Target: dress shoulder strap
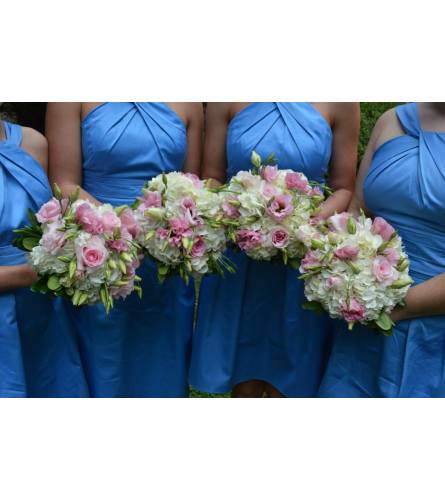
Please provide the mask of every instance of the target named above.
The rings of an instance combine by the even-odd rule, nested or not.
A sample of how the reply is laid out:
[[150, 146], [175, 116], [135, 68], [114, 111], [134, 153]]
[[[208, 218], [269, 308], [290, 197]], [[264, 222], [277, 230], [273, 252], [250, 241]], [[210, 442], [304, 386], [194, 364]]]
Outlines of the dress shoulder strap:
[[2, 121], [5, 133], [5, 142], [7, 142], [21, 147], [22, 139], [22, 128], [20, 125], [11, 123], [7, 121]]
[[422, 129], [421, 128], [416, 103], [408, 103], [406, 104], [397, 106], [395, 110], [402, 127], [406, 134], [418, 138]]

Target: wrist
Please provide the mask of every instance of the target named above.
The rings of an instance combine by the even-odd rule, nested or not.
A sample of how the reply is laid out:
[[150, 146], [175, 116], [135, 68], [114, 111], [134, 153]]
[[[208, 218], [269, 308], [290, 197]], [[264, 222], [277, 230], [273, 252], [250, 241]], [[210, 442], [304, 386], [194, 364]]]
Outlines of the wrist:
[[19, 286], [24, 288], [29, 287], [36, 281], [37, 281], [38, 277], [37, 273], [33, 270], [31, 266], [27, 264], [23, 264], [25, 265], [20, 266], [19, 275]]

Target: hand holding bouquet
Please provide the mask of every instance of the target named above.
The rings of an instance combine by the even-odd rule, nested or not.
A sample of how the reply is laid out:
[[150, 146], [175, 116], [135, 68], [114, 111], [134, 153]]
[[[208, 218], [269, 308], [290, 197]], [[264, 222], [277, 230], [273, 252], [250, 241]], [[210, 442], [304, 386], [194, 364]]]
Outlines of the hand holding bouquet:
[[29, 262], [39, 276], [39, 280], [31, 288], [36, 291], [69, 298], [75, 306], [90, 304], [103, 303], [107, 312], [112, 308], [114, 299], [127, 297], [134, 289], [140, 294], [142, 289], [134, 283], [140, 280], [135, 271], [139, 265], [138, 246], [135, 240], [140, 230], [130, 208], [124, 206], [116, 209], [107, 204], [96, 206], [86, 200], [78, 199], [78, 191], [68, 199], [63, 197], [60, 189], [55, 186], [55, 197], [43, 205], [36, 214], [29, 212], [31, 225], [15, 231], [19, 234], [14, 243], [17, 247], [29, 252]]
[[272, 154], [263, 164], [257, 152], [253, 152], [251, 160], [253, 165], [252, 171], [239, 171], [221, 191], [222, 207], [224, 214], [223, 222], [227, 226], [229, 235], [234, 244], [251, 258], [257, 260], [271, 260], [277, 258], [296, 267], [299, 260], [305, 253], [305, 247], [299, 236], [298, 227], [309, 223], [310, 219], [319, 212], [319, 207], [324, 199], [323, 192], [316, 183], [310, 183], [304, 174], [291, 170], [281, 170], [275, 165]]
[[402, 303], [412, 281], [409, 275], [409, 260], [403, 250], [401, 240], [391, 225], [379, 216], [372, 221], [363, 214], [357, 218], [345, 212], [332, 216], [324, 223], [315, 228], [311, 226], [300, 228], [300, 233], [310, 248], [301, 262], [300, 271], [305, 282], [305, 295], [309, 302], [304, 307], [310, 309], [324, 309], [333, 318], [341, 318], [348, 322], [349, 330], [358, 322], [376, 328], [387, 334], [391, 334], [393, 323], [388, 314], [397, 306]]
[[135, 216], [142, 230], [138, 238], [140, 245], [157, 264], [159, 278], [161, 282], [171, 275], [179, 274], [187, 283], [190, 275], [197, 276], [215, 272], [222, 275], [225, 270], [233, 272], [233, 267], [224, 255], [227, 241], [225, 229], [221, 222], [222, 216], [219, 197], [217, 193], [206, 187], [203, 181], [193, 174], [172, 172], [159, 175], [146, 183], [142, 195], [134, 205]]

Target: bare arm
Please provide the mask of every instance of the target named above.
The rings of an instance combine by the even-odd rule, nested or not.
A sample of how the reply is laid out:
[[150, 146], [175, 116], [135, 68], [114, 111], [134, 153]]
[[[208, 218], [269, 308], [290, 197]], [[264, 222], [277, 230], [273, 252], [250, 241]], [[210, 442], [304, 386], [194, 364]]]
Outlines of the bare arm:
[[333, 104], [334, 110], [333, 137], [333, 146], [330, 166], [329, 185], [334, 192], [323, 204], [320, 214], [321, 218], [327, 218], [335, 212], [341, 212], [347, 209], [353, 193], [356, 174], [357, 152], [360, 124], [360, 109], [358, 103], [340, 103]]
[[202, 153], [203, 129], [203, 124], [204, 120], [202, 103], [190, 103], [190, 116], [187, 129], [187, 154], [184, 169], [185, 172], [192, 173], [200, 176], [201, 159]]
[[226, 181], [226, 144], [227, 128], [230, 120], [229, 103], [209, 103], [206, 112], [206, 136], [204, 150], [204, 161], [202, 173], [202, 177], [208, 179], [212, 179], [215, 186]]
[[[49, 177], [51, 185], [57, 183], [65, 196], [69, 196], [76, 188], [82, 184], [81, 126], [81, 103], [48, 103], [46, 118], [46, 134], [49, 145]], [[82, 189], [80, 195], [82, 198], [90, 200], [94, 203], [99, 204], [97, 200]]]
[[437, 315], [445, 315], [445, 272], [409, 289], [405, 301], [405, 306], [394, 310], [391, 316], [394, 321], [398, 321], [417, 317]]
[[0, 266], [0, 293], [31, 286], [37, 279], [37, 275], [27, 263], [22, 265], [8, 266]]

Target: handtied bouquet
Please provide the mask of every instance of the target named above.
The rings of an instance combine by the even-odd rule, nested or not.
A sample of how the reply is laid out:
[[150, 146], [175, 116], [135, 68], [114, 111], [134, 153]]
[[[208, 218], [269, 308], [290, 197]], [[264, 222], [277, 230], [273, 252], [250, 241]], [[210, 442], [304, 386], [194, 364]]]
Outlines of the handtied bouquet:
[[69, 198], [64, 198], [59, 188], [55, 186], [55, 197], [43, 205], [36, 214], [29, 210], [30, 225], [17, 230], [18, 236], [14, 242], [16, 246], [28, 252], [29, 262], [40, 278], [31, 288], [35, 291], [52, 294], [70, 299], [75, 306], [103, 303], [107, 312], [113, 307], [114, 299], [124, 298], [135, 290], [139, 295], [143, 292], [137, 282], [141, 280], [136, 274], [136, 270], [139, 265], [139, 247], [135, 240], [140, 230], [130, 208], [126, 206], [115, 208], [108, 204], [96, 206], [88, 201], [79, 198], [79, 189]]
[[257, 260], [278, 260], [295, 267], [306, 250], [298, 231], [299, 227], [309, 223], [312, 217], [316, 216], [324, 199], [324, 192], [317, 183], [309, 181], [303, 173], [287, 169], [279, 169], [275, 161], [274, 155], [270, 155], [263, 163], [258, 154], [253, 150], [251, 161], [253, 166], [250, 171], [241, 171], [231, 178], [228, 184], [221, 189], [222, 207], [224, 214], [224, 222], [231, 240], [237, 248], [243, 251], [251, 258]]
[[387, 334], [392, 332], [393, 323], [389, 315], [397, 305], [401, 305], [413, 280], [409, 277], [409, 260], [403, 248], [401, 239], [391, 225], [380, 216], [372, 220], [362, 213], [358, 218], [344, 212], [332, 216], [316, 227], [308, 226], [300, 228], [300, 234], [310, 248], [301, 262], [300, 271], [305, 282], [305, 295], [308, 301], [304, 306], [307, 309], [324, 309], [333, 318], [343, 318], [351, 330], [357, 321]]
[[221, 275], [226, 271], [233, 272], [234, 270], [229, 260], [224, 256], [227, 240], [225, 229], [221, 221], [222, 217], [219, 195], [194, 174], [178, 172], [158, 175], [145, 184], [142, 193], [133, 206], [135, 216], [141, 228], [138, 240], [141, 246], [157, 265], [159, 281], [164, 281], [167, 277], [179, 274], [187, 283], [190, 276], [198, 277], [210, 273], [217, 273]]

